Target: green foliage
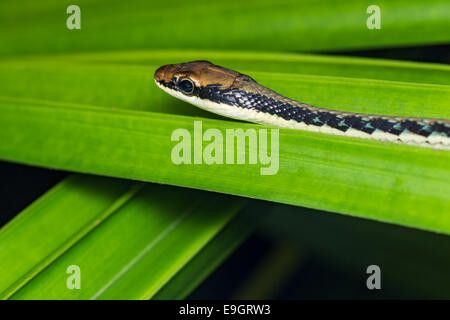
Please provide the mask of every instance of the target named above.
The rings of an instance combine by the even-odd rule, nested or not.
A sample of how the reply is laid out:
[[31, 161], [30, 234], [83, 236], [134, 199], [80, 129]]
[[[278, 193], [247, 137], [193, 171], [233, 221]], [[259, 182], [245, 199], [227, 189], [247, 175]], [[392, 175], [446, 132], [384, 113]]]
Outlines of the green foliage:
[[[26, 99], [7, 97], [0, 99], [0, 109], [2, 113], [0, 137], [6, 142], [0, 146], [0, 157], [7, 160], [68, 170], [197, 188], [332, 211], [446, 233], [450, 232], [450, 189], [449, 152], [443, 151], [284, 129], [280, 131], [279, 172], [272, 176], [260, 176], [260, 165], [175, 165], [171, 160], [171, 150], [176, 143], [170, 141], [172, 133], [177, 127], [192, 130], [194, 120], [202, 119], [204, 129], [217, 128], [223, 131], [228, 128], [258, 128], [258, 126], [232, 121], [205, 119], [209, 114], [166, 95], [153, 84], [152, 72], [161, 61], [152, 62], [153, 52], [142, 54], [120, 54], [98, 65], [96, 55], [78, 55], [76, 66], [70, 56], [52, 61], [36, 59], [9, 62], [0, 73], [3, 85], [0, 94], [26, 97]], [[448, 76], [448, 67], [436, 65], [324, 57], [313, 59], [309, 56], [291, 57], [292, 62], [277, 62], [272, 55], [254, 54], [255, 65], [249, 64], [252, 74], [258, 81], [287, 95], [309, 103], [346, 110], [386, 114], [425, 116], [444, 118], [449, 116], [447, 102], [450, 95], [450, 86], [443, 84]], [[262, 71], [264, 65], [276, 70], [278, 64], [280, 70], [291, 70], [286, 73]], [[245, 55], [240, 58], [237, 53], [233, 55], [236, 65], [250, 59]], [[295, 73], [303, 67], [310, 72], [315, 71], [318, 75]], [[199, 51], [195, 55], [214, 58], [214, 54]], [[9, 85], [10, 74], [14, 74], [16, 87]], [[324, 76], [327, 68], [333, 69], [333, 76]], [[167, 56], [176, 60], [175, 54], [168, 51]], [[165, 54], [154, 53], [156, 60]], [[73, 104], [79, 102], [92, 104], [97, 101], [95, 105]], [[99, 107], [113, 104], [115, 108]], [[69, 95], [64, 89], [71, 87]], [[181, 116], [172, 114], [177, 113], [192, 116]]]
[[81, 30], [68, 31], [65, 25], [66, 8], [74, 2], [66, 0], [46, 0], [33, 3], [24, 0], [2, 1], [0, 5], [0, 38], [2, 42], [0, 54], [9, 55], [20, 53], [43, 53], [155, 48], [248, 50], [293, 51], [329, 50], [382, 47], [407, 45], [444, 43], [450, 40], [448, 14], [450, 10], [450, 3], [446, 0], [380, 0], [375, 3], [381, 8], [381, 30], [369, 30], [366, 26], [367, 8], [371, 3], [364, 0], [302, 0], [278, 0], [275, 4], [272, 0], [226, 1], [197, 0], [192, 2], [183, 0], [161, 1], [135, 0], [131, 2], [104, 0], [80, 0], [75, 3], [81, 7]]
[[[0, 293], [3, 298], [22, 299], [147, 299], [152, 297], [176, 274], [201, 251], [203, 247], [224, 247], [238, 243], [242, 236], [234, 239], [229, 235], [221, 236], [216, 244], [210, 244], [214, 237], [235, 215], [242, 208], [243, 200], [216, 194], [208, 194], [198, 191], [129, 182], [111, 179], [78, 175], [65, 180], [36, 202], [0, 231], [0, 255], [2, 276], [0, 280]], [[68, 276], [66, 269], [72, 265], [80, 266], [82, 290], [68, 290], [66, 283]], [[172, 290], [184, 292], [187, 286], [174, 284]], [[209, 274], [204, 270], [197, 270], [201, 274]], [[222, 252], [212, 251], [220, 257]]]
[[[446, 0], [381, 0], [381, 30], [367, 30], [366, 25], [368, 2], [361, 0], [334, 1], [330, 0], [278, 1], [261, 0], [216, 2], [212, 1], [136, 1], [80, 0], [83, 29], [68, 31], [65, 25], [66, 9], [73, 2], [48, 0], [36, 2], [17, 0], [0, 2], [0, 159], [33, 165], [128, 179], [75, 175], [55, 187], [0, 230], [0, 297], [20, 299], [123, 298], [185, 298], [247, 235], [259, 218], [246, 212], [261, 213], [252, 203], [242, 212], [243, 200], [237, 197], [132, 181], [139, 180], [208, 190], [335, 212], [445, 233], [450, 233], [450, 152], [280, 129], [280, 168], [276, 176], [260, 176], [259, 166], [241, 165], [175, 165], [170, 161], [172, 131], [178, 128], [192, 129], [193, 120], [203, 120], [203, 128], [262, 128], [258, 126], [223, 119], [169, 97], [153, 84], [153, 71], [162, 64], [204, 59], [249, 74], [259, 82], [291, 98], [322, 107], [359, 112], [443, 118], [450, 118], [450, 68], [445, 65], [299, 54], [294, 51], [319, 51], [449, 43], [450, 3]], [[366, 256], [366, 250], [357, 246], [373, 228], [358, 224], [361, 229], [344, 227], [338, 236], [328, 237], [334, 231], [323, 226], [340, 224], [322, 213], [316, 222], [285, 206], [277, 205], [269, 223], [275, 233], [279, 225], [293, 227], [303, 241], [335, 257], [363, 256], [387, 262], [395, 258], [385, 253], [402, 233], [395, 229], [375, 242], [374, 248], [385, 248], [382, 253]], [[81, 290], [66, 290], [67, 265], [79, 264], [86, 279]], [[349, 250], [339, 251], [336, 239], [353, 243]], [[406, 261], [418, 262], [407, 240], [398, 244], [413, 253]], [[435, 278], [445, 273], [445, 263], [436, 268]], [[420, 256], [434, 262], [439, 253]], [[417, 282], [420, 289], [425, 288], [428, 277]], [[291, 229], [280, 227], [282, 235], [289, 234]], [[417, 263], [417, 270], [428, 268], [425, 263]], [[403, 274], [390, 272], [393, 277], [402, 278]]]

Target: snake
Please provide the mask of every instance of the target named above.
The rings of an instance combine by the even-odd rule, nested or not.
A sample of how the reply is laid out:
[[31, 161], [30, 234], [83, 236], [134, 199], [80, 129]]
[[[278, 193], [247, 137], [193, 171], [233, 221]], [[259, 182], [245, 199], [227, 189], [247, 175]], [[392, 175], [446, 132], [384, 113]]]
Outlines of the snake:
[[154, 81], [162, 90], [175, 97], [207, 111], [230, 118], [264, 125], [316, 132], [320, 133], [412, 145], [437, 149], [450, 150], [450, 120], [440, 119], [382, 115], [348, 112], [314, 106], [288, 98], [260, 84], [249, 76], [214, 64], [208, 61], [199, 60], [190, 62], [164, 65], [156, 70], [154, 76]]

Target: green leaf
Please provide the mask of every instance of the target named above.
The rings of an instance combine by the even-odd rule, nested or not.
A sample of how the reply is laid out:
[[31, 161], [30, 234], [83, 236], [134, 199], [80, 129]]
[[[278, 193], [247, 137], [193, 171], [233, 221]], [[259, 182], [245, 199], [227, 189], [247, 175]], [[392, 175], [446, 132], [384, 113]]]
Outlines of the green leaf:
[[[0, 158], [8, 160], [69, 170], [191, 187], [298, 205], [448, 233], [450, 229], [449, 152], [391, 144], [282, 129], [280, 133], [279, 172], [273, 176], [260, 176], [260, 165], [175, 165], [170, 157], [175, 142], [170, 142], [172, 132], [180, 127], [192, 131], [194, 118], [160, 113], [135, 111], [141, 109], [205, 116], [209, 114], [166, 95], [153, 84], [152, 74], [164, 53], [158, 51], [138, 54], [130, 53], [112, 54], [104, 63], [98, 64], [98, 55], [70, 56], [52, 61], [41, 59], [12, 60], [0, 67], [0, 94], [22, 96], [26, 99], [4, 97], [0, 101], [0, 138], [5, 142], [0, 145]], [[251, 73], [258, 81], [290, 97], [320, 106], [375, 113], [445, 118], [450, 116], [447, 102], [450, 98], [449, 67], [439, 65], [371, 60], [287, 55], [289, 62], [279, 62], [281, 56], [253, 54], [254, 65], [248, 55], [217, 53], [199, 51], [193, 56], [235, 60], [235, 65], [248, 63]], [[223, 132], [228, 128], [262, 128], [254, 125], [235, 122], [203, 119], [203, 129], [216, 128]], [[184, 54], [169, 51], [164, 59], [178, 61]], [[286, 73], [261, 71], [264, 65], [283, 70], [292, 69]], [[89, 103], [105, 107], [84, 106], [73, 102]], [[296, 73], [304, 67], [309, 74]], [[332, 76], [325, 76], [327, 68], [331, 70]], [[378, 199], [364, 202], [360, 199]]]
[[28, 0], [3, 1], [0, 5], [0, 36], [2, 43], [0, 54], [37, 53], [154, 48], [184, 48], [245, 49], [273, 51], [284, 50], [331, 50], [445, 43], [450, 40], [449, 32], [442, 32], [450, 28], [449, 12], [450, 4], [447, 0], [380, 0], [375, 3], [381, 9], [381, 29], [370, 30], [366, 25], [369, 15], [366, 10], [371, 3], [364, 0], [306, 0], [302, 1], [280, 0], [274, 5], [272, 0], [222, 1], [199, 0], [192, 2], [177, 0], [162, 2], [139, 0], [129, 2], [98, 0], [79, 0], [76, 4], [81, 8], [81, 30], [68, 30], [65, 21], [69, 16], [65, 9], [74, 2], [66, 0], [57, 1], [45, 0], [32, 4]]
[[[260, 165], [175, 165], [170, 157], [174, 143], [170, 143], [170, 138], [175, 129], [184, 128], [193, 133], [193, 119], [188, 117], [124, 110], [107, 111], [101, 108], [85, 107], [69, 107], [7, 102], [2, 101], [0, 105], [2, 116], [0, 120], [0, 138], [5, 142], [0, 147], [0, 156], [4, 159], [74, 171], [121, 177], [203, 189], [345, 213], [437, 231], [450, 232], [449, 173], [450, 152], [398, 145], [289, 130], [280, 130], [279, 172], [272, 176], [261, 176]], [[223, 131], [228, 128], [259, 128], [255, 125], [226, 121], [203, 119], [203, 130], [214, 128]], [[377, 201], [364, 201], [360, 199], [377, 199]]]
[[[86, 176], [72, 176], [47, 193], [0, 231], [0, 240], [3, 278], [0, 287], [2, 297], [18, 299], [149, 299], [200, 252], [233, 217], [243, 204], [242, 199], [164, 186], [146, 185], [124, 181]], [[70, 265], [79, 265], [81, 272], [81, 290], [69, 290], [65, 284], [69, 275], [65, 272]], [[221, 237], [218, 246], [229, 244], [229, 239]], [[39, 228], [39, 233], [33, 232], [33, 228]]]
[[0, 96], [6, 96], [55, 101], [118, 108], [211, 117], [211, 114], [168, 96], [154, 84], [153, 77], [154, 71], [163, 64], [200, 59], [208, 59], [218, 64], [248, 74], [264, 85], [286, 96], [310, 104], [350, 111], [368, 112], [385, 114], [449, 118], [450, 112], [447, 102], [450, 97], [450, 67], [436, 64], [403, 62], [369, 59], [305, 55], [200, 51], [181, 52], [177, 51], [151, 51], [147, 52], [136, 52], [101, 54], [69, 55], [62, 57], [15, 59], [0, 62]]
[[257, 205], [254, 201], [247, 204], [243, 210], [225, 226], [223, 230], [213, 239], [180, 271], [152, 298], [155, 299], [163, 300], [168, 299], [184, 299], [211, 273], [253, 232], [256, 226], [259, 226], [261, 219], [261, 211], [268, 207]]
[[141, 183], [100, 177], [73, 175], [54, 187], [42, 197], [29, 206], [14, 219], [0, 230], [0, 256], [2, 277], [0, 277], [0, 297], [5, 299], [50, 264], [60, 255], [93, 229], [137, 192]]

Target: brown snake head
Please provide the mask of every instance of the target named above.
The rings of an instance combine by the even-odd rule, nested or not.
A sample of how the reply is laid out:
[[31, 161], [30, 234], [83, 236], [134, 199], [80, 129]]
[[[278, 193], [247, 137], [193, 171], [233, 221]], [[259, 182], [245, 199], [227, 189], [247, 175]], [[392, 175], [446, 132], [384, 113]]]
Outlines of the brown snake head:
[[[232, 70], [215, 65], [207, 61], [194, 61], [192, 62], [165, 65], [157, 69], [154, 75], [154, 80], [163, 90], [165, 88], [179, 92], [186, 95], [194, 95], [203, 98], [214, 98], [202, 96], [202, 93], [207, 94], [210, 89], [226, 90], [237, 89], [245, 89], [249, 92], [255, 91], [259, 85], [253, 79], [248, 76]], [[164, 90], [171, 94], [171, 91]]]

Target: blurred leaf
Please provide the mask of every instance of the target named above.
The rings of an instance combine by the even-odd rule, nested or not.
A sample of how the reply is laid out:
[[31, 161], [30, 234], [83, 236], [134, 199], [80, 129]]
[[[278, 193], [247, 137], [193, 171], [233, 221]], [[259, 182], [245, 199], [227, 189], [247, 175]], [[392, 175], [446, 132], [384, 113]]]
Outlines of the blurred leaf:
[[[220, 195], [156, 185], [145, 185], [104, 178], [96, 178], [88, 176], [72, 176], [46, 194], [0, 231], [0, 246], [2, 279], [1, 296], [19, 299], [149, 299], [204, 248], [244, 204], [241, 198], [230, 198]], [[68, 275], [65, 270], [71, 265], [78, 265], [81, 270], [81, 290], [69, 290], [66, 286]], [[35, 233], [32, 228], [39, 228]]]
[[307, 209], [283, 205], [277, 205], [271, 210], [265, 210], [268, 214], [263, 217], [261, 232], [282, 241], [294, 241], [300, 243], [305, 250], [320, 256], [335, 269], [347, 270], [354, 277], [366, 279], [366, 267], [374, 264], [380, 266], [382, 274], [382, 289], [393, 290], [395, 285], [406, 291], [405, 295], [417, 299], [450, 299], [450, 279], [447, 274], [450, 267], [450, 260], [448, 256], [450, 249], [450, 238], [446, 236], [367, 220], [342, 217]]
[[26, 1], [10, 0], [0, 2], [0, 38], [2, 42], [0, 54], [35, 53], [154, 48], [194, 48], [278, 50], [331, 50], [444, 43], [450, 41], [450, 34], [446, 32], [450, 27], [450, 3], [446, 0], [380, 0], [375, 3], [381, 10], [381, 30], [369, 30], [365, 24], [370, 15], [366, 11], [371, 3], [364, 0], [302, 0], [280, 0], [275, 3], [269, 0], [221, 1], [198, 0], [194, 1], [175, 0], [162, 2], [141, 0], [127, 1], [95, 0], [80, 0], [75, 3], [81, 7], [81, 30], [68, 30], [66, 26], [66, 8], [74, 2], [66, 0], [45, 0], [33, 3]]

